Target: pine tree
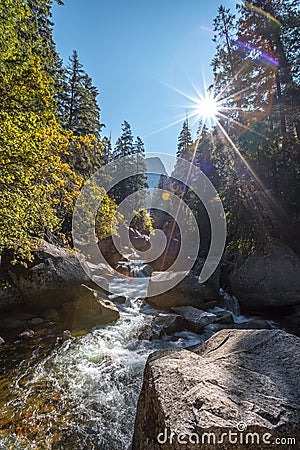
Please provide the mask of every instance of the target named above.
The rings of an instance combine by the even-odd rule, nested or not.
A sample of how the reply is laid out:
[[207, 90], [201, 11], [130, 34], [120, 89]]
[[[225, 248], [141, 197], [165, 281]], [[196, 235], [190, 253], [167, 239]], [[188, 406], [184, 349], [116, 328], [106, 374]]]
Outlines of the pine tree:
[[91, 79], [83, 69], [82, 65], [79, 61], [78, 54], [75, 50], [69, 60], [69, 66], [67, 67], [66, 88], [67, 89], [63, 103], [63, 107], [62, 118], [64, 127], [72, 131], [75, 135], [84, 136], [91, 134], [99, 139], [102, 126], [100, 122], [100, 109], [97, 102], [97, 98], [98, 92], [96, 87], [92, 83]]
[[[214, 85], [215, 93], [221, 95], [221, 99], [227, 98], [226, 105], [227, 109], [226, 114], [229, 120], [227, 120], [223, 117], [219, 117], [220, 124], [224, 124], [234, 133], [239, 134], [250, 118], [251, 113], [248, 110], [247, 118], [244, 117], [244, 111], [251, 109], [253, 98], [250, 99], [249, 93], [257, 92], [248, 88], [251, 82], [245, 75], [252, 62], [247, 58], [251, 52], [247, 44], [238, 39], [237, 32], [237, 17], [230, 10], [220, 6], [218, 10], [218, 14], [214, 20], [214, 30], [215, 34], [213, 40], [216, 45], [216, 54], [211, 63], [213, 70], [215, 81]], [[260, 72], [257, 76], [257, 81], [261, 75]]]
[[133, 153], [136, 154], [140, 155], [144, 157], [145, 155], [145, 151], [144, 144], [142, 140], [138, 135], [137, 137], [134, 144], [134, 149]]
[[146, 209], [146, 204], [145, 189], [148, 188], [146, 173], [145, 155], [145, 151], [144, 144], [141, 138], [138, 135], [134, 143], [134, 149], [132, 158], [133, 160], [133, 165], [135, 165], [136, 175], [132, 177], [131, 183], [131, 188], [133, 191], [138, 191], [138, 199], [139, 206], [142, 206], [142, 209], [137, 210], [135, 205], [132, 206], [136, 213], [134, 219], [130, 225], [141, 232], [149, 232], [152, 228], [152, 221]]
[[[295, 235], [288, 223], [287, 216], [279, 204], [281, 198], [286, 209], [297, 214], [299, 210], [299, 200], [294, 187], [299, 170], [297, 164], [297, 145], [299, 149], [299, 115], [296, 110], [296, 104], [299, 100], [299, 88], [295, 71], [299, 49], [295, 37], [295, 28], [299, 27], [299, 13], [293, 0], [284, 1], [272, 1], [255, 0], [241, 4], [238, 19], [228, 10], [221, 9], [215, 23], [217, 50], [213, 65], [217, 92], [223, 91], [223, 98], [227, 97], [226, 106], [232, 108], [231, 112], [227, 111], [228, 120], [221, 121], [235, 144], [235, 149], [226, 142], [225, 136], [215, 134], [213, 153], [221, 175], [224, 200], [230, 212], [229, 224], [230, 233], [242, 247], [246, 241], [251, 246], [264, 241], [263, 235], [278, 235], [283, 239], [287, 238], [284, 228], [289, 229], [290, 236]], [[264, 195], [267, 188], [271, 195]], [[243, 158], [247, 161], [248, 167], [243, 163]], [[272, 202], [272, 195], [277, 200]]]
[[[54, 97], [56, 101], [52, 106], [59, 119], [60, 113], [61, 98], [65, 85], [64, 79], [65, 73], [62, 60], [56, 51], [56, 47], [53, 38], [53, 23], [51, 19], [51, 14], [52, 0], [27, 0], [26, 5], [28, 8], [28, 14], [26, 18], [26, 26], [19, 29], [19, 38], [22, 46], [23, 54], [29, 56], [29, 53], [33, 54], [39, 58], [42, 69], [52, 82], [51, 88], [54, 89]], [[57, 0], [58, 5], [63, 5], [63, 1]]]
[[146, 183], [145, 175], [144, 175], [146, 170], [145, 161], [145, 149], [144, 144], [142, 140], [138, 135], [133, 145], [133, 162], [135, 159], [136, 169], [137, 172], [141, 171], [144, 174], [136, 176], [139, 177], [140, 181], [137, 180], [137, 184], [140, 184], [141, 187], [145, 187]]
[[145, 151], [144, 144], [142, 140], [138, 135], [134, 144], [133, 159], [133, 164], [136, 164], [136, 172], [140, 172], [139, 174], [134, 177], [134, 180], [135, 190], [143, 189], [147, 187], [148, 187], [145, 174], [146, 170], [145, 157]]
[[27, 28], [28, 38], [35, 39], [33, 47], [34, 52], [40, 57], [42, 66], [47, 74], [54, 78], [55, 74], [55, 63], [58, 56], [52, 34], [53, 23], [51, 20], [51, 12], [52, 0], [27, 0], [27, 3], [30, 9], [30, 15], [28, 19], [28, 24]]
[[[140, 137], [137, 137], [135, 143], [130, 125], [126, 120], [122, 125], [122, 134], [117, 140], [113, 154], [114, 159], [118, 160], [119, 158], [126, 157], [126, 160], [122, 161], [122, 172], [130, 174], [130, 177], [125, 179], [114, 188], [112, 195], [117, 203], [121, 202], [132, 193], [139, 191], [139, 198], [141, 199], [144, 195], [143, 189], [147, 186], [145, 174], [146, 170], [145, 160], [144, 162], [145, 154], [144, 145]], [[132, 211], [136, 210], [134, 202], [131, 206]]]
[[235, 36], [234, 37], [235, 29], [235, 23], [236, 19], [234, 14], [232, 14], [230, 10], [221, 5], [218, 9], [218, 14], [214, 20], [214, 32], [216, 33], [213, 40], [216, 44], [216, 55], [212, 62], [213, 69], [216, 80], [222, 84], [224, 77], [226, 82], [230, 76], [232, 78], [236, 75], [237, 69], [235, 62], [235, 48], [234, 44]]
[[212, 182], [217, 189], [218, 185], [218, 180], [215, 167], [213, 161], [213, 131], [209, 131], [206, 125], [202, 125], [201, 120], [197, 132], [197, 138], [195, 146], [196, 150], [194, 155], [193, 164], [200, 168], [200, 169]]
[[[276, 69], [269, 75], [268, 83], [270, 83], [270, 77], [275, 75], [274, 91], [275, 99], [274, 105], [277, 109], [280, 119], [280, 131], [284, 135], [290, 132], [296, 132], [300, 141], [300, 126], [299, 115], [297, 109], [300, 100], [299, 75], [300, 46], [297, 37], [300, 31], [300, 14], [298, 2], [293, 0], [279, 1], [254, 0], [250, 3], [247, 3], [239, 7], [241, 17], [239, 21], [238, 35], [251, 46], [258, 50], [257, 55], [262, 57], [257, 59], [266, 66], [266, 58], [274, 65], [275, 63]], [[261, 78], [266, 80], [266, 75]]]
[[208, 137], [209, 132], [208, 128], [205, 123], [204, 125], [202, 120], [200, 120], [198, 126], [196, 133], [196, 141], [200, 141], [207, 137]]
[[[124, 173], [133, 173], [134, 168], [132, 162], [132, 156], [134, 152], [134, 140], [130, 124], [125, 120], [121, 126], [122, 132], [121, 136], [117, 139], [113, 153], [113, 159], [118, 160], [119, 158], [126, 157], [126, 159], [122, 163], [122, 167], [116, 166], [117, 176], [120, 176], [120, 170], [124, 168]], [[127, 178], [117, 184], [112, 190], [111, 194], [114, 199], [118, 204], [122, 202], [128, 195], [132, 193], [132, 180], [129, 178]]]
[[110, 162], [112, 158], [112, 150], [111, 137], [104, 136], [103, 140], [102, 142], [104, 147], [103, 150], [101, 158], [101, 159], [104, 165]]
[[131, 128], [130, 124], [126, 121], [124, 121], [122, 125], [122, 134], [118, 139], [116, 143], [115, 148], [113, 153], [113, 157], [116, 158], [128, 156], [134, 154], [134, 150], [133, 137]]
[[188, 124], [188, 120], [186, 119], [183, 124], [182, 129], [180, 133], [178, 138], [177, 153], [177, 157], [184, 157], [184, 154], [188, 152], [192, 147], [193, 146], [193, 142]]

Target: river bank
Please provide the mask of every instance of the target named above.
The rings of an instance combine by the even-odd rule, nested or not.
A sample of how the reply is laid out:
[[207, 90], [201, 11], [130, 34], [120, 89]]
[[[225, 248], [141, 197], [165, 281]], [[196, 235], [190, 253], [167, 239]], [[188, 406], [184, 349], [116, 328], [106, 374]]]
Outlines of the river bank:
[[[155, 301], [159, 309], [149, 305], [146, 295], [151, 276], [144, 276], [144, 264], [134, 261], [132, 265], [136, 278], [128, 276], [117, 280], [109, 277], [107, 293], [93, 289], [88, 284], [86, 274], [78, 268], [71, 252], [63, 253], [46, 243], [43, 250], [39, 250], [38, 259], [27, 269], [14, 268], [13, 280], [26, 293], [21, 302], [8, 311], [2, 311], [0, 335], [4, 338], [0, 348], [1, 394], [0, 448], [28, 449], [109, 449], [117, 450], [129, 448], [132, 439], [137, 404], [142, 385], [144, 367], [149, 356], [157, 350], [168, 350], [195, 347], [225, 329], [240, 330], [278, 330], [285, 327], [282, 315], [261, 313], [256, 315], [241, 312], [238, 300], [221, 288], [218, 281], [205, 290], [194, 285], [197, 279], [196, 271], [170, 293], [165, 309], [161, 308], [162, 303]], [[89, 313], [89, 309], [75, 308], [84, 282], [84, 293], [89, 300], [98, 304], [100, 294], [102, 301], [113, 303], [113, 310], [118, 310], [118, 315], [103, 323], [100, 309], [97, 316], [92, 308], [94, 322], [86, 322], [84, 315]], [[65, 304], [72, 305], [72, 313], [67, 322]], [[30, 292], [39, 296], [31, 303]], [[62, 270], [65, 263], [68, 270]], [[72, 283], [77, 287], [69, 289]], [[130, 261], [125, 264], [130, 268]]]

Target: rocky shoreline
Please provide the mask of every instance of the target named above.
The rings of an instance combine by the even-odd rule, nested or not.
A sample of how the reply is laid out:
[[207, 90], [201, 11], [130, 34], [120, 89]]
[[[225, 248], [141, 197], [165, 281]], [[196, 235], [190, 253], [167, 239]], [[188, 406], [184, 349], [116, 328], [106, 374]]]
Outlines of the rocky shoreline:
[[[158, 351], [149, 356], [137, 409], [132, 450], [199, 448], [190, 438], [223, 440], [241, 424], [245, 424], [252, 439], [260, 439], [268, 434], [268, 439], [300, 438], [299, 358], [300, 354], [299, 326], [300, 322], [300, 279], [297, 275], [299, 267], [299, 259], [288, 247], [271, 247], [260, 254], [252, 255], [245, 261], [238, 264], [222, 262], [219, 269], [205, 285], [200, 285], [198, 277], [204, 262], [203, 258], [199, 258], [190, 273], [170, 291], [144, 300], [154, 311], [152, 320], [139, 330], [137, 339], [148, 342], [176, 337], [178, 333], [185, 331], [197, 334], [207, 340], [203, 344], [194, 348]], [[113, 297], [92, 282], [71, 250], [41, 240], [28, 267], [10, 264], [9, 253], [2, 255], [0, 301], [0, 347], [12, 351], [20, 342], [25, 348], [31, 339], [39, 350], [42, 340], [48, 340], [52, 346], [63, 343], [73, 337], [87, 333], [94, 327], [116, 322], [120, 316], [117, 304], [126, 301], [121, 297]], [[89, 267], [98, 275], [109, 281], [112, 277], [110, 270], [104, 267]], [[164, 278], [165, 272], [142, 267], [146, 276]], [[242, 299], [240, 306], [236, 298], [223, 290], [224, 270], [226, 274], [227, 288]], [[252, 448], [267, 449], [268, 445], [254, 442]], [[121, 270], [130, 270], [126, 261], [121, 264]], [[200, 448], [211, 448], [211, 442], [204, 442]], [[243, 441], [235, 448], [246, 449]], [[273, 282], [278, 292], [268, 288]], [[231, 448], [222, 441], [222, 446], [216, 448]], [[111, 245], [106, 243], [106, 253]], [[283, 448], [296, 448], [292, 445]], [[252, 291], [255, 301], [251, 299]]]
[[[33, 254], [33, 261], [26, 267], [20, 264], [11, 264], [11, 251], [4, 252], [1, 259], [0, 274], [1, 279], [0, 296], [0, 336], [8, 330], [16, 329], [20, 333], [26, 329], [43, 321], [51, 320], [65, 328], [90, 328], [98, 324], [104, 324], [118, 319], [118, 311], [115, 304], [109, 299], [108, 284], [113, 275], [108, 267], [89, 268], [105, 281], [107, 285], [106, 292], [93, 283], [72, 251], [41, 240]], [[208, 282], [203, 285], [199, 283], [198, 277], [204, 262], [204, 258], [199, 258], [190, 273], [176, 286], [168, 292], [145, 299], [154, 308], [175, 313], [179, 327], [186, 326], [190, 329], [197, 329], [197, 325], [191, 323], [203, 320], [203, 312], [216, 306], [224, 306], [224, 297], [219, 293], [222, 287], [222, 272], [226, 273], [226, 288], [236, 296], [240, 302], [242, 313], [260, 318], [253, 322], [253, 328], [269, 328], [266, 320], [275, 319], [283, 329], [296, 335], [300, 335], [300, 258], [288, 247], [278, 244], [248, 257], [244, 262], [234, 264], [223, 262]], [[116, 254], [112, 250], [113, 242], [110, 237], [99, 244], [105, 256]], [[135, 243], [139, 249], [147, 248], [148, 237], [132, 232]], [[238, 329], [244, 326], [236, 324], [228, 314], [228, 318], [216, 317], [215, 322]], [[163, 281], [168, 274], [146, 269], [146, 276]], [[114, 260], [113, 265], [119, 264]]]

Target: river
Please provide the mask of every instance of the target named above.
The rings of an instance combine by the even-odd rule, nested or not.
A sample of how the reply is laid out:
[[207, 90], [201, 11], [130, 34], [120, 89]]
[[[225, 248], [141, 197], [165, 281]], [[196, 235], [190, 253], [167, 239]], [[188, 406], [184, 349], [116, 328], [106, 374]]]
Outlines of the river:
[[0, 428], [0, 449], [46, 449], [77, 450], [81, 449], [120, 450], [129, 448], [132, 436], [138, 396], [141, 388], [143, 372], [146, 360], [150, 353], [159, 349], [190, 346], [202, 342], [209, 335], [197, 335], [187, 331], [180, 332], [171, 337], [150, 341], [138, 339], [139, 332], [148, 324], [158, 312], [148, 306], [139, 297], [143, 289], [134, 283], [115, 282], [111, 284], [110, 289], [115, 295], [121, 294], [126, 297], [126, 302], [119, 306], [121, 318], [114, 324], [95, 328], [87, 334], [60, 341], [51, 326], [43, 325], [32, 340], [15, 342], [1, 351], [0, 365], [5, 368], [0, 379], [0, 405], [1, 409]]

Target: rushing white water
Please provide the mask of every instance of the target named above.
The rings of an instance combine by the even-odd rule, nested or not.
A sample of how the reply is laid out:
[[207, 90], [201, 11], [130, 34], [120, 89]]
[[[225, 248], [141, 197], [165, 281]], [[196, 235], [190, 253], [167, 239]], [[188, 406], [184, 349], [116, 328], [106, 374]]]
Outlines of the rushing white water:
[[[43, 437], [37, 436], [36, 441], [11, 436], [10, 441], [14, 449], [83, 449], [120, 450], [129, 448], [131, 440], [138, 397], [142, 382], [143, 369], [148, 355], [156, 349], [191, 346], [203, 341], [204, 337], [186, 331], [169, 338], [149, 342], [138, 339], [139, 332], [145, 324], [150, 323], [157, 311], [152, 309], [137, 298], [142, 292], [141, 285], [117, 281], [110, 287], [113, 292], [127, 297], [126, 303], [119, 306], [121, 317], [116, 323], [96, 329], [84, 336], [69, 340], [55, 347], [48, 356], [40, 358], [36, 361], [34, 353], [29, 361], [25, 361], [18, 380], [15, 384], [16, 394], [8, 406], [16, 412], [30, 407], [30, 403], [37, 395], [60, 399], [54, 409], [46, 414], [42, 408], [36, 408], [32, 422], [37, 425], [43, 423], [45, 430]], [[53, 438], [59, 434], [59, 441]], [[148, 280], [144, 278], [144, 287]]]
[[[141, 332], [159, 311], [151, 308], [140, 299], [146, 296], [149, 278], [141, 276], [148, 270], [142, 263], [135, 262], [126, 266], [124, 270], [129, 268], [136, 278], [122, 278], [114, 280], [110, 286], [111, 297], [126, 297], [125, 303], [118, 306], [121, 318], [115, 323], [96, 328], [84, 336], [73, 337], [64, 342], [55, 342], [55, 334], [46, 335], [46, 342], [37, 336], [37, 340], [18, 344], [11, 351], [12, 360], [7, 363], [0, 391], [0, 400], [1, 408], [0, 425], [9, 431], [0, 435], [0, 449], [29, 450], [125, 450], [129, 448], [132, 436], [138, 396], [141, 388], [144, 368], [148, 356], [155, 350], [196, 345], [202, 342], [219, 329], [219, 325], [215, 323], [207, 326], [204, 334], [198, 335], [185, 330], [163, 338], [150, 341], [138, 338]], [[237, 299], [221, 289], [220, 294], [223, 299], [223, 308], [216, 307], [211, 311], [217, 313], [226, 309], [232, 312], [235, 324], [250, 321], [249, 317], [241, 316]], [[2, 360], [1, 365], [5, 366], [6, 361]], [[22, 349], [18, 345], [28, 347]]]

